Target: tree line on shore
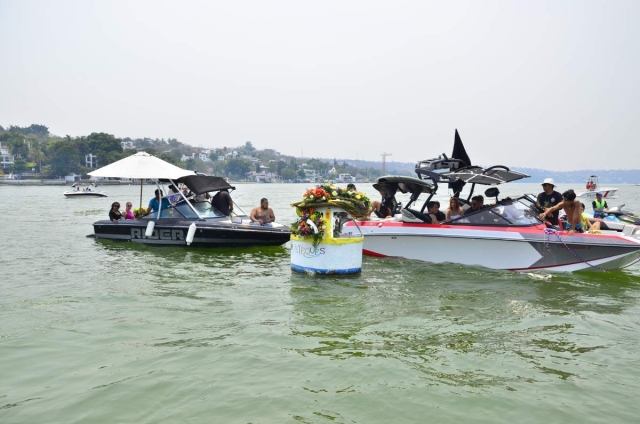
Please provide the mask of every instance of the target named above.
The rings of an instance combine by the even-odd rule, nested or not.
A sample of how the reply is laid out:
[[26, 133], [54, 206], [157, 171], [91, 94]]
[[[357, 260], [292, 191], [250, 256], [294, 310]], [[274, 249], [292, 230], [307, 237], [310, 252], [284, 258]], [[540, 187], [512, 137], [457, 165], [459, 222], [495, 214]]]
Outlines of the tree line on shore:
[[[335, 171], [335, 176], [341, 173], [345, 173], [372, 180], [381, 175], [381, 170], [374, 167], [357, 167], [344, 160], [340, 163], [336, 160], [300, 158], [283, 155], [272, 149], [257, 150], [250, 141], [236, 147], [226, 147], [206, 149], [193, 147], [180, 142], [176, 139], [126, 138], [118, 138], [113, 135], [101, 132], [77, 137], [51, 135], [47, 126], [38, 124], [33, 124], [27, 127], [11, 126], [5, 128], [0, 125], [0, 143], [13, 157], [13, 164], [5, 164], [0, 169], [0, 173], [27, 174], [44, 178], [57, 178], [73, 174], [85, 175], [93, 169], [104, 166], [140, 151], [145, 151], [166, 161], [187, 169], [209, 174], [224, 176], [238, 180], [248, 179], [254, 173], [266, 173], [286, 181], [302, 180], [306, 178], [309, 170], [314, 170], [319, 177], [329, 179], [334, 176], [330, 171]], [[207, 160], [201, 160], [197, 153], [207, 151]], [[126, 146], [135, 146], [123, 150], [123, 141]]]

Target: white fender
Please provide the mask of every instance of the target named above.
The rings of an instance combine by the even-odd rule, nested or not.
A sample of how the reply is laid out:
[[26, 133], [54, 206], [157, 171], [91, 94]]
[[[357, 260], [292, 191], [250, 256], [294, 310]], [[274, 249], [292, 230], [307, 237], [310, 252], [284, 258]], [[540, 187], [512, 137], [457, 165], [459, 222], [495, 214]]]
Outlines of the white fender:
[[145, 236], [146, 238], [150, 237], [153, 233], [155, 225], [155, 221], [151, 220], [148, 224], [146, 229]]
[[196, 225], [194, 221], [189, 227], [189, 229], [186, 238], [186, 244], [189, 245], [193, 242], [194, 237], [196, 230]]

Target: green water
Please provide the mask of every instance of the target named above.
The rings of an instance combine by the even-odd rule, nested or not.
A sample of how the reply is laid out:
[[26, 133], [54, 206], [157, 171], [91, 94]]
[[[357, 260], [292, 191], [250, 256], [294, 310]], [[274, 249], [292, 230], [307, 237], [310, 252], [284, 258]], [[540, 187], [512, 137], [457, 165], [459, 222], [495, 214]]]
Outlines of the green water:
[[[291, 273], [288, 247], [240, 249], [201, 249], [163, 248], [99, 241], [84, 237], [92, 232], [91, 223], [105, 217], [111, 202], [139, 201], [137, 187], [103, 187], [111, 197], [100, 199], [63, 199], [61, 187], [0, 187], [3, 247], [0, 256], [2, 295], [0, 299], [0, 423], [412, 423], [416, 422], [533, 423], [637, 423], [640, 407], [640, 265], [616, 273], [513, 273], [447, 264], [438, 265], [395, 259], [364, 258], [362, 275], [343, 278], [317, 278]], [[263, 196], [269, 197], [279, 222], [290, 222], [295, 218], [289, 203], [299, 199], [305, 185], [241, 185], [232, 195], [247, 211]], [[621, 186], [620, 199], [609, 202], [640, 210], [640, 187]], [[507, 194], [538, 191], [538, 185], [512, 185], [502, 189]], [[151, 196], [152, 187], [145, 187], [144, 204]]]

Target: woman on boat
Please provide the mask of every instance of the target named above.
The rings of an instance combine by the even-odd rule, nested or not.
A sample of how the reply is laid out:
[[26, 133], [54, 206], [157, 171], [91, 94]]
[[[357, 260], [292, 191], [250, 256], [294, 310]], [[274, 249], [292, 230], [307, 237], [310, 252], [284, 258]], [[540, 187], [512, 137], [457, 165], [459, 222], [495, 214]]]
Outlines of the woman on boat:
[[109, 218], [112, 222], [116, 222], [121, 219], [123, 219], [123, 217], [120, 211], [119, 210], [120, 205], [118, 202], [114, 202], [111, 207], [110, 211], [109, 212]]
[[459, 202], [458, 198], [454, 197], [453, 196], [450, 200], [449, 207], [447, 210], [446, 215], [446, 220], [448, 221], [454, 219], [460, 218], [460, 217], [464, 216], [464, 211]]
[[127, 202], [126, 204], [126, 208], [124, 216], [124, 219], [129, 220], [134, 220], [135, 218], [135, 216], [132, 210], [132, 204], [131, 202]]

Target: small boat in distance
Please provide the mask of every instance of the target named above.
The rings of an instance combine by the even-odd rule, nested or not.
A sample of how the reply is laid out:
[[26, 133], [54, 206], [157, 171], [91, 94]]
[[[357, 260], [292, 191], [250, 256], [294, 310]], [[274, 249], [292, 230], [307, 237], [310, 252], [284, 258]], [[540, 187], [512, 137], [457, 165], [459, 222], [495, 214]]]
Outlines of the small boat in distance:
[[63, 195], [68, 198], [83, 197], [107, 197], [106, 192], [102, 191], [98, 191], [94, 182], [84, 188], [80, 183], [75, 183], [71, 186], [71, 190], [64, 191]]
[[349, 174], [339, 174], [338, 178], [336, 181], [336, 182], [341, 183], [351, 183], [355, 182], [355, 178]]
[[604, 198], [610, 198], [615, 197], [617, 192], [618, 188], [606, 187], [602, 187], [599, 181], [599, 177], [595, 175], [592, 175], [585, 178], [586, 183], [585, 188], [587, 190], [577, 193], [577, 197], [595, 198], [597, 193], [600, 192]]

